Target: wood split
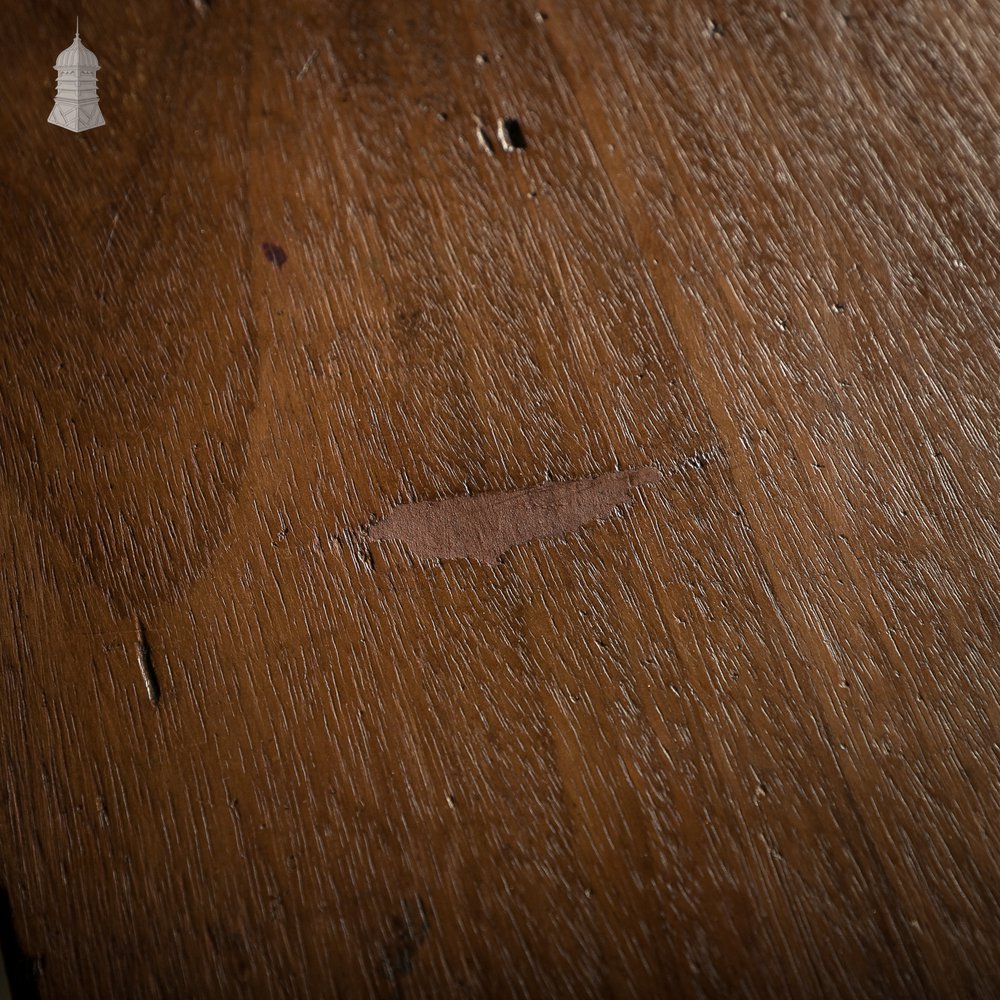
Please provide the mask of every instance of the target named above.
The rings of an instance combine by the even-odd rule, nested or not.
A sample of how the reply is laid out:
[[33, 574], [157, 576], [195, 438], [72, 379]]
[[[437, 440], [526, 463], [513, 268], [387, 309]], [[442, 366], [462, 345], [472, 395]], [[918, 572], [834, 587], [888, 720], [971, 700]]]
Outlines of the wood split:
[[160, 698], [160, 688], [153, 664], [152, 654], [145, 627], [141, 620], [137, 619], [136, 624], [137, 635], [136, 650], [138, 663], [150, 701], [154, 706], [158, 705]]

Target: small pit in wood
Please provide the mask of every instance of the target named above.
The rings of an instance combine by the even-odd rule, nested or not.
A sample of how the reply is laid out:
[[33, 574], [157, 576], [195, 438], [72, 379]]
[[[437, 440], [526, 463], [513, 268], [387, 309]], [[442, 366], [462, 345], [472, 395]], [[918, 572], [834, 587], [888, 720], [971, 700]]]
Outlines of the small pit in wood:
[[497, 127], [497, 133], [501, 146], [505, 152], [512, 152], [516, 150], [522, 150], [526, 148], [526, 142], [524, 134], [518, 119], [509, 117], [498, 120]]

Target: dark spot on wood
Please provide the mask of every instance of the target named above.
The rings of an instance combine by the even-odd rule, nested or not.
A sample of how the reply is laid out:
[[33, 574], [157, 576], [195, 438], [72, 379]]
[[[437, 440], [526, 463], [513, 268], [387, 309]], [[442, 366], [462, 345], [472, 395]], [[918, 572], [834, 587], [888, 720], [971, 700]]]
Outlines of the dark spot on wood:
[[43, 971], [44, 961], [40, 956], [29, 956], [22, 947], [15, 929], [9, 896], [5, 887], [0, 887], [0, 954], [4, 968], [0, 968], [0, 995], [4, 994], [2, 979], [5, 967], [11, 1000], [35, 1000], [39, 995], [37, 981]]
[[150, 700], [154, 707], [158, 705], [160, 698], [160, 685], [154, 668], [152, 654], [145, 627], [141, 621], [137, 620], [136, 624], [137, 632], [137, 659]]
[[725, 28], [717, 19], [710, 19], [708, 26], [708, 33], [710, 37], [717, 38], [723, 37], [725, 34]]
[[216, 957], [225, 960], [229, 969], [233, 970], [237, 979], [241, 981], [245, 980], [250, 972], [251, 964], [250, 952], [244, 934], [239, 931], [220, 922], [213, 921], [207, 926], [206, 930], [210, 945]]
[[485, 65], [489, 63], [489, 58], [488, 53], [482, 52], [476, 55], [476, 63], [479, 65]]
[[392, 934], [390, 941], [383, 948], [383, 959], [387, 976], [397, 987], [400, 980], [408, 975], [412, 970], [417, 951], [426, 939], [430, 928], [426, 907], [422, 898], [418, 895], [413, 902], [402, 901], [401, 914], [393, 917], [391, 922]]
[[203, 16], [210, 12], [212, 0], [191, 0], [192, 6], [197, 13]]
[[287, 262], [287, 255], [281, 246], [270, 242], [263, 242], [262, 249], [267, 260], [279, 269]]
[[498, 121], [497, 132], [501, 146], [506, 153], [526, 148], [526, 141], [519, 120], [515, 118], [505, 118]]
[[278, 514], [279, 529], [276, 536], [278, 542], [282, 542], [286, 539], [290, 532], [291, 528], [283, 513]]
[[607, 474], [593, 479], [548, 483], [528, 489], [464, 496], [400, 505], [370, 529], [369, 536], [374, 540], [401, 540], [416, 557], [427, 559], [466, 558], [495, 563], [504, 552], [516, 545], [542, 538], [560, 538], [589, 522], [603, 518], [630, 501], [630, 491], [637, 486], [658, 482], [661, 474], [652, 466]]

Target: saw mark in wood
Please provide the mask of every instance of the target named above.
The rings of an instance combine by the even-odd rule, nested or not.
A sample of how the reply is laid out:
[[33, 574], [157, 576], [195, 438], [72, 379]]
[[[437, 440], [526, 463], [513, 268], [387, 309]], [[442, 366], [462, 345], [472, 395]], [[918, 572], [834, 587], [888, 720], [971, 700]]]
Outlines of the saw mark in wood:
[[563, 537], [592, 521], [604, 518], [631, 500], [630, 491], [636, 487], [657, 482], [661, 473], [651, 466], [606, 474], [595, 478], [545, 484], [527, 489], [450, 498], [399, 505], [371, 528], [369, 537], [376, 540], [394, 540], [403, 542], [414, 556], [426, 559], [467, 558], [491, 563], [514, 546], [538, 539]]

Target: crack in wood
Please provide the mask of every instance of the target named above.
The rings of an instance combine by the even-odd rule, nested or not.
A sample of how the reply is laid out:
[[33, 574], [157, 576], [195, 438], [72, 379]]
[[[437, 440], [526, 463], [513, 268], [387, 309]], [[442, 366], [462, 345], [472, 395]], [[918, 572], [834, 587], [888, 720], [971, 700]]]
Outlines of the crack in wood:
[[137, 638], [136, 647], [138, 663], [149, 698], [154, 707], [159, 704], [161, 693], [159, 682], [154, 668], [152, 654], [146, 630], [142, 621], [137, 618], [136, 623]]

